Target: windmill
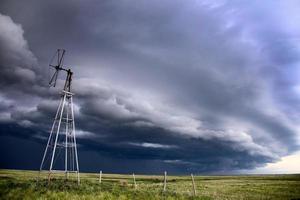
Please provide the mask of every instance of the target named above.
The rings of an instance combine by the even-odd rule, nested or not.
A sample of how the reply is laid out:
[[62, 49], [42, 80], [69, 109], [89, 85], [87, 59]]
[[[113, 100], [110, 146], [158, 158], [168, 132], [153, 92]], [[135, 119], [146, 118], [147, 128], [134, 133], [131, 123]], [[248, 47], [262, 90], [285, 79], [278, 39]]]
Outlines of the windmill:
[[40, 167], [40, 174], [43, 170], [48, 172], [48, 183], [50, 182], [52, 173], [61, 172], [65, 173], [66, 180], [68, 178], [70, 173], [76, 173], [78, 185], [80, 183], [79, 170], [78, 158], [77, 151], [75, 129], [74, 115], [73, 102], [73, 97], [74, 93], [71, 92], [71, 88], [72, 78], [73, 73], [70, 69], [66, 69], [63, 65], [63, 61], [65, 53], [65, 49], [58, 49], [55, 54], [50, 63], [49, 67], [55, 70], [49, 82], [49, 87], [55, 87], [56, 85], [57, 79], [60, 72], [66, 72], [66, 78], [63, 90], [62, 89], [60, 101], [52, 126], [48, 140], [47, 145], [45, 149]]

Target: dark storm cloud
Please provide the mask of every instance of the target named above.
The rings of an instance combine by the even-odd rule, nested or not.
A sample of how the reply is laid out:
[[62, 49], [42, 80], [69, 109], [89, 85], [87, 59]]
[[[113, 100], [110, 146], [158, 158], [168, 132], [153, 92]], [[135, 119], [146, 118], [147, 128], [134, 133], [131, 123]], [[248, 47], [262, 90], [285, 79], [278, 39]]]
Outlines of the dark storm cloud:
[[[58, 47], [67, 48], [66, 64], [75, 71], [74, 84], [76, 116], [80, 148], [84, 151], [91, 151], [95, 159], [108, 159], [114, 164], [126, 160], [126, 169], [133, 167], [133, 163], [140, 161], [150, 161], [175, 172], [196, 171], [228, 171], [254, 168], [273, 161], [298, 149], [297, 134], [299, 118], [297, 114], [299, 95], [295, 89], [298, 85], [297, 78], [288, 79], [299, 72], [298, 66], [299, 44], [292, 38], [299, 37], [300, 30], [291, 23], [287, 24], [285, 20], [300, 18], [296, 12], [287, 13], [294, 1], [275, 3], [270, 1], [262, 3], [254, 1], [246, 5], [238, 1], [169, 1], [163, 2], [157, 1], [84, 1], [58, 1], [40, 2], [35, 0], [25, 3], [32, 6], [20, 10], [25, 4], [15, 1], [3, 1], [0, 12], [8, 16], [1, 15], [1, 56], [1, 74], [0, 119], [2, 124], [16, 124], [25, 131], [29, 128], [34, 129], [32, 136], [38, 142], [44, 141], [49, 124], [58, 103], [56, 95], [58, 89], [48, 91], [46, 86], [46, 67], [53, 52]], [[144, 166], [144, 172], [159, 172]], [[17, 132], [9, 131], [13, 137], [22, 136]], [[284, 10], [274, 12], [280, 5]], [[60, 77], [58, 86], [62, 85], [63, 77]], [[87, 170], [95, 169], [84, 165]]]
[[23, 84], [33, 84], [36, 80], [36, 74], [34, 70], [34, 66], [36, 66], [36, 59], [30, 51], [29, 52], [27, 41], [23, 37], [23, 30], [20, 26], [15, 24], [10, 17], [1, 15], [1, 39], [0, 37], [1, 43], [1, 53], [0, 57], [1, 67], [1, 87], [4, 88], [12, 85], [19, 84], [20, 87]]

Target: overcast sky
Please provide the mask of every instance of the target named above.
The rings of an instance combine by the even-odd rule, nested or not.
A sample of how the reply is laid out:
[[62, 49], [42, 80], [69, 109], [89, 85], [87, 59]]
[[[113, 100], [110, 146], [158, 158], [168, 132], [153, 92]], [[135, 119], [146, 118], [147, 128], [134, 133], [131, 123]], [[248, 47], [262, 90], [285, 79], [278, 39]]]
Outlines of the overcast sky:
[[[47, 84], [49, 75], [48, 64], [56, 49], [63, 48], [67, 50], [64, 64], [74, 71], [73, 85], [77, 134], [80, 167], [82, 171], [100, 171], [126, 173], [160, 173], [167, 170], [171, 173], [236, 173], [260, 169], [273, 163], [277, 163], [287, 156], [293, 156], [300, 148], [300, 103], [300, 11], [300, 3], [296, 0], [267, 1], [219, 0], [159, 1], [101, 0], [38, 1], [1, 0], [0, 6], [0, 168], [38, 169], [54, 115], [58, 105], [59, 91], [63, 86], [63, 76], [59, 77], [57, 88], [49, 88]], [[285, 172], [289, 172], [288, 164], [283, 166]], [[300, 156], [293, 159], [300, 163]]]

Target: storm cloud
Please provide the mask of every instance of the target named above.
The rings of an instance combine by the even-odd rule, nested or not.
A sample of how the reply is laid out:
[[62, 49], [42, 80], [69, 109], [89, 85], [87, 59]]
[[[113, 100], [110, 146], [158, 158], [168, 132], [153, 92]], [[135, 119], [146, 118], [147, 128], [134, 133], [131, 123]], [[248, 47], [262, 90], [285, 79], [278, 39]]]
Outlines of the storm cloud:
[[[279, 160], [283, 156], [288, 155], [299, 149], [299, 82], [297, 78], [299, 71], [300, 30], [297, 23], [300, 17], [295, 7], [299, 6], [296, 1], [255, 1], [251, 2], [233, 1], [101, 1], [52, 1], [42, 2], [33, 0], [26, 2], [10, 1], [1, 2], [0, 17], [0, 77], [0, 120], [1, 144], [7, 140], [19, 142], [23, 140], [23, 146], [35, 144], [37, 148], [42, 149], [58, 102], [58, 92], [64, 81], [64, 76], [59, 77], [58, 87], [49, 89], [47, 86], [49, 61], [56, 48], [66, 48], [65, 65], [71, 67], [74, 72], [75, 113], [79, 146], [79, 156], [84, 170], [96, 170], [102, 168], [112, 172], [124, 172], [157, 173], [167, 169], [175, 173], [186, 173], [190, 171], [201, 173], [230, 173], [243, 169], [254, 169]], [[15, 161], [9, 159], [7, 154], [1, 163], [4, 167], [15, 167]], [[26, 168], [38, 168], [40, 158], [35, 152], [31, 165]], [[21, 154], [27, 156], [31, 153], [29, 149]], [[92, 156], [94, 162], [93, 166], [89, 161]], [[121, 162], [124, 169], [117, 169]], [[7, 150], [3, 147], [1, 154]]]

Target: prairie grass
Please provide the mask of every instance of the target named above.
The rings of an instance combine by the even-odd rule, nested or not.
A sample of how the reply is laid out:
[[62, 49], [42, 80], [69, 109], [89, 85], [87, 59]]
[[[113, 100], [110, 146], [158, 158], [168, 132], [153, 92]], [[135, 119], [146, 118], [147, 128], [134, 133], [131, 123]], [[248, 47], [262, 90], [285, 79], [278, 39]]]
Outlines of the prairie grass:
[[66, 181], [63, 174], [54, 174], [49, 185], [46, 174], [41, 174], [39, 181], [37, 183], [38, 172], [34, 171], [0, 170], [0, 199], [75, 199], [95, 199], [114, 200], [112, 199], [125, 200], [129, 199], [138, 200], [151, 200], [162, 199], [166, 200], [179, 199], [199, 199], [203, 200], [218, 199], [249, 200], [268, 199], [272, 200], [287, 199], [300, 199], [300, 175], [260, 175], [238, 176], [196, 176], [195, 180], [197, 191], [197, 195], [193, 196], [191, 177], [187, 176], [168, 176], [167, 187], [167, 191], [163, 193], [163, 176], [156, 176], [136, 175], [137, 189], [135, 190], [133, 184], [133, 180], [131, 175], [106, 174], [102, 174], [102, 183], [97, 182], [99, 175], [94, 173], [81, 173], [81, 182], [78, 186], [74, 174]]

